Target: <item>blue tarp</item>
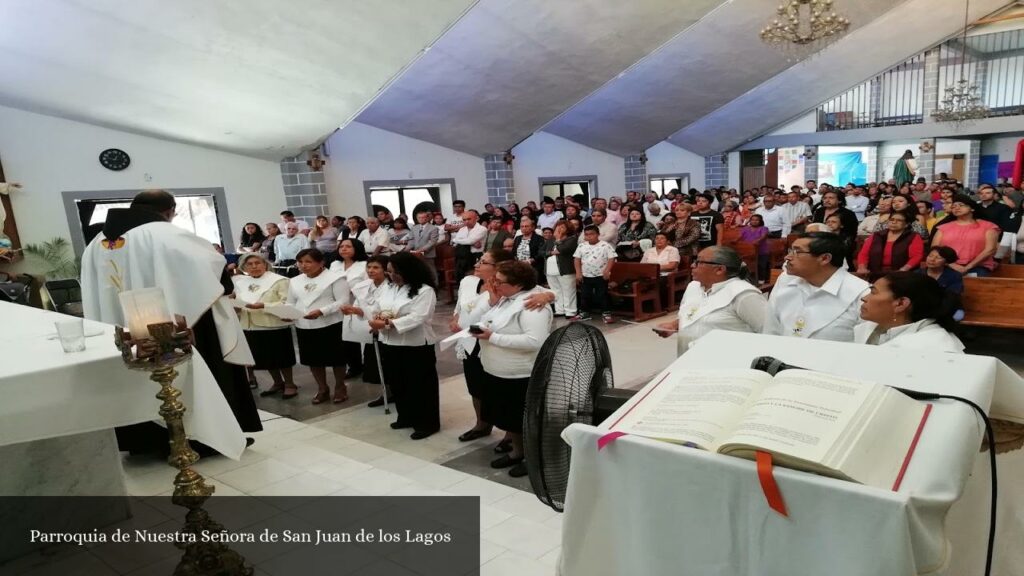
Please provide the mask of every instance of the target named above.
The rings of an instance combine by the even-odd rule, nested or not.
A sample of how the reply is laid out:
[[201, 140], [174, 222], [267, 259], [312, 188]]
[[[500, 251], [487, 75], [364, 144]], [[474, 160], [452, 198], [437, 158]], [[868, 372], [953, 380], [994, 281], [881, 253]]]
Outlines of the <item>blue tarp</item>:
[[867, 183], [867, 166], [862, 160], [862, 152], [846, 152], [842, 153], [819, 154], [818, 171], [818, 182], [825, 182], [837, 186], [844, 186], [849, 182], [862, 185]]

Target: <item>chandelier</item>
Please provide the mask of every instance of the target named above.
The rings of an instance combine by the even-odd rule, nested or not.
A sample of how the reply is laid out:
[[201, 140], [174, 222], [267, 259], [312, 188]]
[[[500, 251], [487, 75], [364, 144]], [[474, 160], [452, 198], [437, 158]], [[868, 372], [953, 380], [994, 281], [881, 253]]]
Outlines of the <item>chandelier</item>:
[[952, 123], [957, 127], [989, 116], [989, 110], [980, 94], [980, 87], [968, 80], [965, 73], [969, 4], [969, 0], [965, 4], [965, 14], [963, 34], [960, 40], [961, 47], [959, 79], [946, 87], [942, 100], [938, 107], [931, 115], [935, 121]]
[[760, 31], [760, 37], [766, 43], [789, 48], [802, 48], [813, 47], [824, 43], [846, 31], [850, 24], [850, 20], [836, 14], [832, 8], [833, 0], [791, 0], [777, 8], [777, 17]]

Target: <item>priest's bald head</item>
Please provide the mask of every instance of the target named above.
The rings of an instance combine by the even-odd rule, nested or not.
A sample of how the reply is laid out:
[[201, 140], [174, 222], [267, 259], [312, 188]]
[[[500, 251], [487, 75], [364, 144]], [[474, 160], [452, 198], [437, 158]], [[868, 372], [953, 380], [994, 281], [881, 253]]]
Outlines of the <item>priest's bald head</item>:
[[131, 204], [131, 208], [143, 210], [156, 213], [162, 216], [166, 221], [170, 222], [174, 217], [176, 205], [175, 197], [170, 193], [165, 190], [158, 189], [142, 191], [135, 196]]

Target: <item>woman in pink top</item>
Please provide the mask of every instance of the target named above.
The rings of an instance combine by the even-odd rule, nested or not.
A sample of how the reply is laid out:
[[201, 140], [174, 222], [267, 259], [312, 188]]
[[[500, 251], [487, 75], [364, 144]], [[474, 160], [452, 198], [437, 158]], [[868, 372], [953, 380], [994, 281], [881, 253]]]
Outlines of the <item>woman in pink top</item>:
[[989, 276], [996, 265], [993, 257], [997, 249], [1001, 233], [998, 226], [985, 220], [978, 220], [973, 216], [979, 205], [967, 195], [958, 194], [954, 196], [950, 208], [951, 213], [957, 219], [937, 227], [932, 243], [932, 247], [947, 246], [955, 250], [958, 256], [957, 262], [948, 266], [966, 275]]

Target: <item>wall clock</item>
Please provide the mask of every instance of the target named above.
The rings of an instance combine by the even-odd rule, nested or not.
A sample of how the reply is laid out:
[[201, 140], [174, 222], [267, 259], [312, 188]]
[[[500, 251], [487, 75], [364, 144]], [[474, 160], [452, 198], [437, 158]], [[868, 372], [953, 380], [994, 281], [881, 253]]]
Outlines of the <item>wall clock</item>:
[[122, 150], [114, 148], [104, 150], [100, 153], [99, 158], [101, 165], [110, 170], [117, 171], [126, 169], [130, 163], [130, 158], [128, 154]]

